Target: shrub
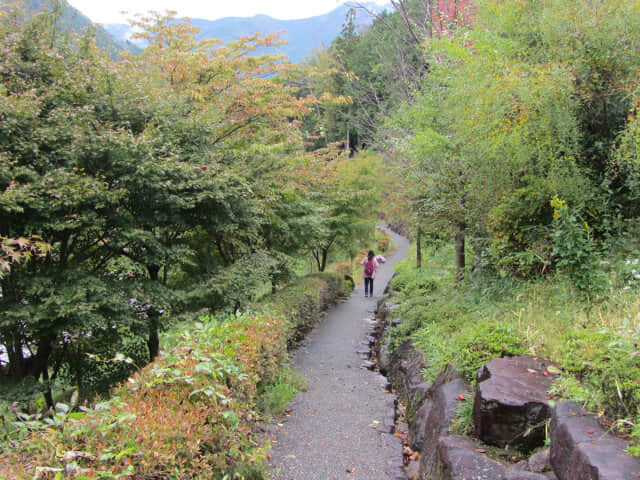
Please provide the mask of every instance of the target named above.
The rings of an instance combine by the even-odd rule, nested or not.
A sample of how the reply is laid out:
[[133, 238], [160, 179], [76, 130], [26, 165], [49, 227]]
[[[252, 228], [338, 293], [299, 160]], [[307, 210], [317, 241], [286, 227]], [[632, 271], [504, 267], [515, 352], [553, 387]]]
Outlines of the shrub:
[[440, 371], [449, 364], [453, 365], [469, 381], [473, 381], [479, 368], [493, 358], [520, 355], [526, 352], [524, 341], [511, 325], [493, 321], [484, 321], [461, 323], [450, 322], [432, 323], [417, 331], [413, 335], [414, 343], [428, 361], [429, 369], [425, 372], [429, 379], [435, 378]]
[[553, 230], [551, 235], [553, 242], [553, 258], [559, 270], [570, 278], [574, 286], [580, 291], [598, 293], [602, 292], [607, 285], [607, 278], [600, 266], [600, 260], [589, 225], [576, 213], [570, 210], [565, 201], [554, 197], [550, 203], [554, 208]]
[[[211, 478], [221, 478], [226, 474], [233, 474], [237, 468], [259, 470], [262, 458], [251, 435], [257, 418], [254, 407], [255, 398], [260, 382], [275, 379], [280, 365], [286, 354], [286, 339], [283, 319], [263, 314], [221, 318], [207, 317], [179, 328], [168, 341], [174, 345], [164, 356], [140, 371], [115, 391], [112, 400], [83, 408], [81, 413], [71, 413], [61, 404], [56, 415], [41, 422], [25, 423], [24, 427], [32, 431], [29, 441], [22, 443], [9, 454], [9, 464], [44, 467], [58, 473], [57, 479], [70, 478], [122, 478], [133, 475], [137, 478], [159, 478], [176, 479], [201, 478], [201, 472], [209, 472]], [[16, 480], [34, 477], [31, 470], [27, 476], [15, 476]]]
[[262, 465], [265, 453], [254, 435], [261, 412], [272, 412], [282, 406], [300, 386], [300, 380], [290, 375], [280, 376], [292, 337], [299, 327], [312, 325], [329, 305], [344, 294], [344, 280], [338, 274], [320, 274], [305, 278], [262, 304], [258, 313], [201, 317], [198, 321], [182, 323], [164, 335], [165, 354], [114, 390], [112, 400], [90, 406], [84, 405], [79, 412], [72, 412], [68, 406], [60, 404], [52, 416], [24, 415], [17, 424], [18, 431], [5, 432], [4, 453], [0, 468], [0, 478], [32, 479], [37, 465], [40, 480], [88, 479], [159, 478], [170, 480], [239, 478], [259, 480], [266, 474]]
[[491, 210], [488, 220], [488, 229], [492, 239], [491, 246], [489, 250], [498, 268], [508, 270], [520, 277], [528, 277], [540, 275], [547, 269], [551, 262], [551, 250], [549, 246], [549, 226], [552, 221], [552, 210], [549, 204], [551, 186], [545, 181], [531, 178], [527, 178], [522, 181], [531, 183], [513, 191], [506, 199]]
[[377, 241], [376, 252], [379, 252], [383, 254], [387, 252], [390, 248], [391, 244], [391, 237], [387, 234], [382, 234], [378, 239]]
[[263, 300], [253, 307], [258, 310], [265, 309], [278, 312], [286, 318], [288, 326], [287, 341], [290, 348], [296, 345], [317, 322], [323, 312], [338, 299], [348, 295], [350, 289], [345, 282], [344, 277], [336, 273], [319, 273], [302, 278], [296, 283]]

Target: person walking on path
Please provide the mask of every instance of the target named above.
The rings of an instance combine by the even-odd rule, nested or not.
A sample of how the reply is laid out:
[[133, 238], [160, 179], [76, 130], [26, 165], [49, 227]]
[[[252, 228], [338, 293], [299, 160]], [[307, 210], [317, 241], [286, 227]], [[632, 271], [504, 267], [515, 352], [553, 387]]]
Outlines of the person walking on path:
[[363, 258], [360, 264], [364, 266], [362, 273], [362, 277], [364, 282], [365, 297], [373, 297], [373, 284], [375, 277], [376, 270], [379, 265], [374, 252], [370, 250], [367, 255], [367, 256]]
[[[403, 478], [403, 442], [386, 424], [392, 420], [396, 397], [386, 390], [387, 381], [379, 372], [363, 367], [362, 344], [371, 334], [372, 305], [368, 298], [354, 294], [330, 309], [305, 340], [291, 355], [291, 369], [307, 379], [307, 386], [290, 403], [286, 414], [276, 419], [268, 429], [267, 437], [271, 442], [271, 451], [267, 464], [271, 480], [392, 480]], [[395, 264], [407, 257], [409, 241], [388, 230], [397, 248], [387, 256], [387, 263], [381, 264], [376, 273], [376, 281], [382, 290], [391, 280]]]

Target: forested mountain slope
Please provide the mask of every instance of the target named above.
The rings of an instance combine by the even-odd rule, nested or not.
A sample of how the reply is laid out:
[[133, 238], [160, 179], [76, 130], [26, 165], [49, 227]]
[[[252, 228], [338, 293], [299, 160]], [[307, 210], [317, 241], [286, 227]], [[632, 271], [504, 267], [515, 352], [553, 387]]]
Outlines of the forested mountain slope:
[[[286, 55], [291, 63], [298, 63], [311, 55], [314, 49], [321, 49], [329, 46], [334, 38], [338, 36], [349, 11], [356, 3], [346, 3], [326, 14], [303, 19], [285, 20], [276, 19], [265, 15], [258, 15], [251, 17], [226, 17], [214, 21], [198, 18], [192, 18], [193, 25], [201, 29], [199, 38], [215, 38], [227, 43], [260, 32], [264, 34], [279, 33], [282, 41], [287, 42], [274, 50], [279, 53]], [[383, 9], [375, 4], [361, 2], [366, 8], [355, 7], [357, 25], [364, 27], [373, 21], [372, 13], [379, 13]], [[131, 30], [128, 25], [118, 24], [108, 24], [103, 26], [115, 37], [125, 42], [131, 36]]]
[[[94, 23], [81, 12], [73, 7], [65, 0], [59, 0], [58, 3], [61, 10], [61, 25], [67, 29], [72, 29], [79, 33], [84, 33], [89, 28], [95, 29], [96, 41], [99, 46], [109, 52], [110, 55], [115, 56], [119, 50], [128, 50], [134, 52], [139, 52], [140, 48], [126, 39], [119, 39], [110, 33], [102, 26]], [[28, 16], [44, 10], [50, 10], [54, 4], [51, 0], [22, 0], [24, 11]]]

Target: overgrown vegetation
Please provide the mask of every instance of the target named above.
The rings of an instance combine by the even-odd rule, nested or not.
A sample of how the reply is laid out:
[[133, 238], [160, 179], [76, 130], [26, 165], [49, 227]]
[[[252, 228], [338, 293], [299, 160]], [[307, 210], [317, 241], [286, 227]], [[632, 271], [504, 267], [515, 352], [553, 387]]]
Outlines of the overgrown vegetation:
[[201, 317], [198, 321], [182, 323], [163, 336], [164, 354], [113, 391], [110, 399], [94, 403], [84, 403], [77, 410], [65, 403], [58, 403], [52, 412], [19, 412], [18, 422], [12, 422], [9, 415], [3, 416], [1, 477], [16, 479], [43, 479], [119, 479], [128, 477], [182, 479], [264, 478], [265, 473], [263, 465], [267, 445], [261, 444], [256, 436], [258, 422], [280, 412], [305, 381], [286, 369], [287, 347], [298, 324], [320, 316], [325, 309], [344, 293], [342, 277], [333, 273], [315, 276], [292, 288], [290, 295], [282, 294], [259, 306], [262, 313], [233, 314]]
[[[291, 81], [294, 68], [277, 55], [251, 55], [255, 48], [274, 45], [276, 37], [258, 35], [224, 46], [210, 39], [199, 40], [190, 22], [155, 13], [136, 19], [137, 31], [149, 44], [138, 56], [126, 51], [118, 61], [96, 47], [91, 32], [79, 36], [60, 27], [64, 4], [54, 0], [53, 10], [24, 17], [18, 4], [0, 9], [0, 33], [4, 39], [0, 53], [0, 248], [0, 373], [9, 393], [19, 393], [21, 383], [52, 407], [60, 392], [76, 387], [83, 399], [107, 392], [111, 386], [154, 359], [161, 351], [159, 333], [197, 315], [244, 311], [267, 292], [276, 291], [296, 278], [295, 264], [313, 254], [322, 272], [340, 250], [356, 250], [374, 234], [377, 213], [380, 159], [374, 152], [354, 159], [332, 146], [306, 153], [298, 123], [316, 100], [303, 94]], [[119, 355], [132, 359], [129, 364], [112, 361]]]
[[[640, 372], [640, 303], [638, 299], [638, 287], [628, 281], [614, 282], [597, 297], [586, 298], [569, 278], [552, 278], [531, 282], [514, 281], [508, 278], [476, 274], [463, 283], [457, 281], [453, 262], [454, 252], [450, 246], [437, 241], [429, 244], [424, 253], [425, 263], [421, 269], [414, 268], [411, 258], [402, 263], [392, 284], [401, 324], [391, 330], [390, 335], [396, 345], [410, 337], [429, 363], [424, 376], [432, 377], [448, 364], [455, 366], [467, 380], [473, 382], [479, 367], [494, 357], [528, 354], [551, 360], [562, 373], [554, 385], [553, 393], [558, 399], [571, 399], [582, 403], [592, 412], [604, 415], [621, 431], [630, 433], [635, 441], [629, 452], [637, 454], [640, 428], [640, 390], [638, 383]], [[607, 278], [628, 278], [623, 275], [625, 263], [608, 258], [615, 267], [610, 269]], [[469, 411], [466, 406], [457, 425], [461, 432], [468, 427]]]
[[[328, 299], [340, 294], [363, 245], [370, 244], [380, 202], [419, 244], [394, 281], [403, 323], [392, 332], [394, 343], [411, 337], [435, 370], [451, 362], [470, 380], [478, 366], [494, 356], [530, 353], [554, 360], [563, 373], [554, 390], [559, 397], [576, 399], [611, 418], [635, 440], [630, 452], [640, 456], [640, 304], [635, 300], [640, 286], [638, 138], [640, 6], [635, 1], [541, 0], [398, 0], [366, 30], [358, 31], [350, 14], [338, 39], [302, 68], [273, 55], [250, 53], [278, 41], [260, 34], [225, 45], [199, 39], [189, 22], [153, 13], [134, 22], [149, 46], [138, 55], [128, 53], [116, 61], [95, 47], [91, 32], [81, 36], [57, 29], [60, 10], [27, 18], [12, 10], [1, 10], [0, 93], [0, 337], [4, 393], [29, 407], [17, 432], [5, 421], [16, 476], [42, 465], [41, 479], [71, 475], [112, 479], [140, 469], [152, 477], [197, 478], [196, 468], [205, 467], [223, 475], [259, 476], [259, 452], [238, 435], [250, 431], [258, 408], [267, 413], [291, 395], [290, 382], [277, 380], [283, 350], [300, 340]], [[144, 419], [165, 420], [151, 407], [165, 401], [180, 434], [188, 436], [189, 421], [202, 437], [195, 454], [169, 442], [138, 456], [130, 442], [148, 435]], [[142, 368], [132, 383], [119, 389], [119, 398], [79, 413], [57, 405], [59, 397], [81, 402]], [[181, 332], [165, 356], [145, 367], [162, 352], [161, 332]], [[301, 272], [323, 272], [331, 267], [341, 274], [297, 279]], [[210, 347], [200, 345], [198, 336], [215, 335]], [[93, 423], [104, 438], [97, 441], [87, 426]], [[260, 330], [271, 321], [280, 325], [275, 331]], [[7, 418], [15, 414], [7, 404], [2, 411]]]

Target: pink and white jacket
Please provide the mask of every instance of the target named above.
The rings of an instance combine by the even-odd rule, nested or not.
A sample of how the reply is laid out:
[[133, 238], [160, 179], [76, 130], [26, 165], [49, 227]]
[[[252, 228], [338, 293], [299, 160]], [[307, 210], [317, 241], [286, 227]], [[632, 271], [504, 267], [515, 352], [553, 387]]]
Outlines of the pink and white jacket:
[[[373, 262], [374, 266], [374, 270], [372, 275], [371, 276], [372, 279], [375, 279], [376, 269], [378, 268], [379, 264], [375, 257], [374, 256]], [[368, 256], [365, 256], [360, 263], [361, 265], [365, 266], [368, 260]], [[364, 280], [365, 276], [365, 268], [363, 268], [362, 271], [362, 277]]]

